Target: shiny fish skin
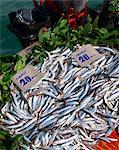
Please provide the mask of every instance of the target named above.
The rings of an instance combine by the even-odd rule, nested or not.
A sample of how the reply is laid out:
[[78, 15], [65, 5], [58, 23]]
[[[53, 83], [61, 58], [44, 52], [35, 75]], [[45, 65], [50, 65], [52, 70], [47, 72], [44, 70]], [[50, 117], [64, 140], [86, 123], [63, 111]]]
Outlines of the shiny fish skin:
[[[112, 141], [116, 141], [116, 139], [108, 138], [109, 134], [119, 125], [119, 114], [118, 110], [119, 102], [119, 57], [115, 51], [115, 50], [105, 47], [100, 47], [96, 46], [97, 51], [102, 54], [102, 57], [85, 67], [81, 67], [72, 56], [72, 51], [63, 47], [55, 49], [51, 53], [47, 52], [47, 57], [45, 60], [43, 65], [39, 64], [34, 67], [45, 76], [35, 85], [31, 87], [28, 91], [22, 92], [16, 89], [13, 82], [10, 87], [13, 99], [12, 103], [8, 103], [1, 109], [0, 122], [2, 123], [1, 127], [6, 130], [13, 134], [22, 134], [26, 142], [26, 145], [21, 144], [21, 149], [34, 150], [93, 150], [92, 146], [98, 143], [99, 140], [103, 140], [108, 142]], [[76, 47], [82, 47], [77, 45]]]

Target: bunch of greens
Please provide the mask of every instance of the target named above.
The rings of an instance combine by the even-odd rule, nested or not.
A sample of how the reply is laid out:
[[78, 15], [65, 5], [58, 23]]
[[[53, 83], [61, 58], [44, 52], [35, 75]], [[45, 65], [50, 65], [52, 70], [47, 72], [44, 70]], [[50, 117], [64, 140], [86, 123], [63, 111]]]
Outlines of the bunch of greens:
[[50, 32], [44, 32], [40, 31], [39, 34], [39, 45], [43, 47], [45, 50], [50, 51], [54, 49], [59, 46], [64, 46], [73, 49], [73, 46], [77, 44], [78, 43], [81, 45], [85, 44], [89, 44], [89, 43], [93, 45], [104, 45], [112, 47], [118, 47], [118, 31], [117, 29], [109, 30], [105, 29], [107, 28], [98, 27], [98, 21], [99, 17], [96, 18], [93, 23], [92, 20], [89, 15], [87, 20], [87, 23], [83, 26], [81, 26], [74, 30], [71, 30], [67, 25], [67, 20], [65, 19], [60, 21], [54, 29], [49, 31]]
[[38, 44], [40, 45], [35, 45], [32, 49], [32, 50], [27, 56], [26, 63], [30, 63], [28, 62], [32, 63], [32, 65], [38, 64], [40, 62], [42, 65], [44, 62], [44, 57], [45, 59], [47, 55], [45, 49], [41, 46], [43, 45]]
[[[108, 21], [109, 23], [107, 24], [113, 24], [114, 28], [117, 27], [118, 27], [119, 23], [119, 0], [111, 0], [110, 3], [108, 10], [109, 12], [108, 20], [110, 21]], [[108, 26], [109, 26], [110, 25], [108, 25]]]
[[78, 30], [78, 41], [81, 45], [83, 44], [87, 44], [89, 43], [93, 45], [101, 45], [108, 46], [112, 48], [118, 48], [119, 41], [118, 36], [119, 34], [118, 29], [112, 29], [114, 30], [110, 29], [110, 30], [106, 28], [102, 27], [99, 27], [98, 24], [99, 17], [97, 16], [93, 23], [92, 22], [91, 18], [89, 16], [87, 24], [86, 23], [84, 27], [80, 26], [77, 30]]
[[5, 131], [1, 129], [0, 130], [0, 150], [19, 150], [20, 148], [20, 144], [24, 142], [24, 139], [22, 135], [12, 136], [6, 131]]
[[114, 17], [119, 17], [119, 13], [118, 15], [119, 11], [119, 0], [111, 0], [110, 3], [109, 10], [108, 8], [109, 12], [111, 12], [112, 13]]
[[1, 55], [0, 58], [1, 62], [0, 63], [1, 68], [0, 66], [0, 90], [1, 88], [0, 95], [0, 109], [2, 108], [6, 101], [10, 101], [13, 99], [11, 99], [9, 86], [10, 86], [12, 76], [14, 75], [26, 65], [26, 58], [21, 57], [23, 56], [17, 55], [13, 55], [15, 56], [9, 55]]

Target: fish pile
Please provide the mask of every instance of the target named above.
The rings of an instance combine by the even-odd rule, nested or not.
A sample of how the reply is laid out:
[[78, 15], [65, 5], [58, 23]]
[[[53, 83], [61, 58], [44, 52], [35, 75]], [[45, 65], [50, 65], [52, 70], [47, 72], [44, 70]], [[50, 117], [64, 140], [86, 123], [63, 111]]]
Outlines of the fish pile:
[[[15, 87], [13, 83], [11, 85], [11, 92], [13, 99], [13, 103], [7, 103], [2, 109], [1, 121], [2, 123], [2, 128], [8, 131], [12, 134], [22, 134], [27, 142], [27, 144], [21, 144], [21, 147], [30, 150], [88, 150], [93, 149], [99, 140], [103, 140], [108, 142], [113, 141], [117, 141], [117, 139], [107, 137], [114, 129], [118, 127], [119, 123], [119, 107], [118, 109], [119, 101], [119, 57], [115, 51], [115, 50], [105, 47], [93, 47], [103, 56], [97, 60], [89, 65], [85, 67], [81, 67], [72, 56], [72, 50], [63, 48], [58, 48], [50, 53], [47, 52], [48, 56], [45, 60], [44, 65], [38, 64], [35, 68], [40, 72], [44, 74], [43, 78], [35, 85], [24, 93], [20, 91]], [[75, 50], [77, 47], [75, 45]]]

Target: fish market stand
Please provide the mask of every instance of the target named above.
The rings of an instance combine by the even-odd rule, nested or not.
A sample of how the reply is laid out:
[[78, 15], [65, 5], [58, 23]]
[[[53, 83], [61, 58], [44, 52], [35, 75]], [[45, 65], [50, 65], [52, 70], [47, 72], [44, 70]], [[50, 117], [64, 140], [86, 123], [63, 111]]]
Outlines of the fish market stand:
[[[12, 134], [22, 134], [27, 142], [27, 144], [21, 144], [21, 147], [28, 149], [38, 150], [42, 149], [53, 150], [60, 150], [64, 149], [66, 150], [85, 149], [83, 150], [95, 149], [95, 147], [101, 139], [102, 140], [108, 142], [110, 141], [117, 142], [118, 139], [108, 137], [118, 126], [119, 115], [118, 113], [119, 91], [119, 56], [116, 50], [105, 47], [101, 47], [97, 46], [93, 47], [93, 54], [97, 55], [94, 59], [94, 57], [85, 46], [80, 46], [78, 45], [73, 48], [78, 51], [76, 54], [69, 49], [63, 48], [58, 48], [49, 53], [47, 52], [48, 56], [43, 64], [44, 65], [38, 64], [33, 68], [39, 73], [43, 75], [38, 82], [25, 91], [20, 90], [12, 81], [11, 87], [11, 93], [13, 98], [13, 102], [9, 103], [9, 101], [2, 109], [2, 125], [3, 129], [7, 130]], [[27, 81], [30, 82], [33, 78], [29, 81], [27, 76]], [[88, 63], [84, 62], [88, 61]]]

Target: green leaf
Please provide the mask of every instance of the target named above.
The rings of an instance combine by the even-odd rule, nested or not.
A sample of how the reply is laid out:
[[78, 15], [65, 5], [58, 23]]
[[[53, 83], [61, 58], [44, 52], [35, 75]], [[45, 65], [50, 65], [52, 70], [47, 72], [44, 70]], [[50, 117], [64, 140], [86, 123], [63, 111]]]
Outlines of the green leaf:
[[26, 58], [22, 58], [22, 68], [24, 68], [26, 64]]
[[59, 28], [62, 29], [60, 28], [65, 28], [67, 25], [67, 19], [63, 19], [60, 23]]
[[8, 90], [8, 86], [4, 84], [3, 87], [4, 90]]
[[48, 41], [50, 38], [50, 33], [48, 32], [44, 32], [40, 31], [39, 34], [39, 41], [42, 42], [48, 42]]
[[102, 34], [108, 34], [109, 33], [106, 28], [102, 28], [98, 31]]
[[87, 23], [84, 27], [85, 34], [86, 33], [87, 33], [91, 32], [92, 28], [92, 24], [91, 23]]
[[68, 28], [67, 28], [60, 30], [60, 33], [66, 34], [68, 32]]
[[14, 71], [18, 71], [17, 72], [24, 68], [25, 67], [26, 59], [27, 58], [23, 58], [19, 60], [14, 67]]
[[0, 140], [6, 140], [6, 136], [4, 134], [0, 133]]
[[56, 40], [55, 45], [58, 46], [62, 45], [62, 41], [57, 41]]
[[94, 21], [93, 23], [93, 27], [96, 28], [98, 27], [99, 16], [97, 16]]
[[18, 142], [13, 142], [10, 150], [19, 150], [19, 147]]
[[53, 46], [54, 44], [54, 40], [51, 40], [49, 44], [49, 46]]
[[76, 30], [72, 30], [72, 33], [77, 34], [78, 34], [78, 31]]
[[91, 39], [91, 44], [97, 45], [97, 44], [99, 40], [97, 39], [93, 39], [92, 41]]
[[88, 15], [87, 20], [88, 23], [91, 23], [92, 21], [92, 19], [90, 15]]
[[6, 136], [9, 136], [9, 133], [6, 131], [2, 129], [0, 129], [0, 134], [2, 134]]
[[11, 74], [7, 73], [3, 76], [3, 82], [8, 82], [10, 79], [10, 75]]
[[107, 39], [111, 37], [114, 38], [117, 34], [118, 36], [118, 32], [117, 31], [114, 31], [110, 32], [109, 34], [109, 32], [103, 36], [103, 39]]
[[66, 47], [69, 48], [70, 47], [70, 43], [69, 40], [66, 44]]
[[[42, 50], [39, 45], [37, 45], [32, 48], [32, 52], [38, 51], [36, 52], [38, 52]], [[31, 53], [31, 55], [32, 55], [32, 54]]]
[[44, 62], [44, 58], [40, 56], [39, 59], [40, 59], [40, 63], [43, 64]]
[[82, 34], [83, 32], [84, 34], [84, 28], [81, 26], [77, 28], [78, 32], [78, 35], [81, 36]]
[[14, 71], [18, 71], [21, 70], [22, 66], [21, 68], [22, 64], [22, 60], [19, 60], [15, 66], [14, 67]]
[[95, 39], [98, 38], [102, 38], [102, 34], [100, 33], [100, 29], [99, 28], [95, 28], [93, 31], [93, 33], [95, 37]]
[[57, 27], [55, 27], [52, 32], [55, 33], [55, 34], [59, 32], [59, 28]]
[[75, 36], [76, 35], [71, 33], [70, 36], [70, 40], [71, 42], [75, 42], [77, 39], [77, 37]]
[[10, 64], [8, 63], [4, 63], [6, 64], [2, 64], [2, 70], [3, 74], [4, 72], [8, 71], [8, 70], [10, 66]]
[[40, 53], [41, 57], [46, 58], [46, 53], [42, 52]]
[[13, 142], [19, 142], [24, 139], [23, 136], [24, 135], [18, 134], [20, 135], [16, 135], [13, 140], [15, 141]]
[[88, 37], [85, 38], [86, 41], [90, 41], [90, 38]]

